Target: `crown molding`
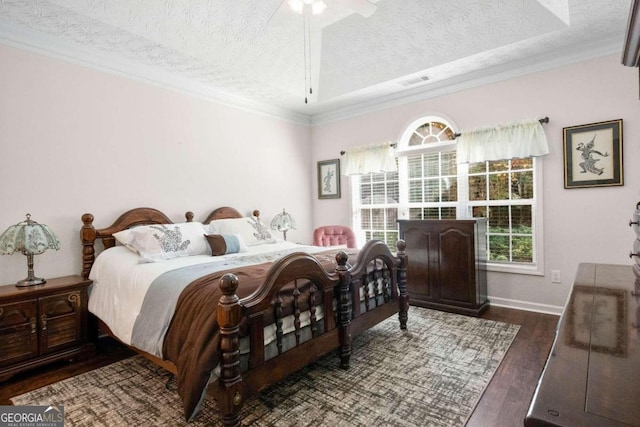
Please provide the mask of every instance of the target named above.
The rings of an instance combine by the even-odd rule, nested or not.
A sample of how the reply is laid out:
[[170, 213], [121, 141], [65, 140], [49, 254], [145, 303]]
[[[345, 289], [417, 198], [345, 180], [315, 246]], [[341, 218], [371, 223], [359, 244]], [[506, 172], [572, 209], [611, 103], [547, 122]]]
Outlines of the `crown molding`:
[[286, 109], [254, 101], [231, 94], [213, 89], [208, 86], [183, 78], [171, 73], [140, 64], [133, 64], [103, 52], [73, 43], [62, 41], [34, 31], [29, 31], [0, 20], [0, 43], [15, 48], [51, 57], [94, 69], [111, 74], [131, 79], [241, 110], [261, 115], [280, 119], [298, 124], [309, 126], [311, 122], [311, 116]]
[[378, 97], [341, 108], [313, 114], [305, 114], [288, 109], [254, 101], [214, 89], [210, 87], [176, 75], [141, 64], [133, 64], [98, 50], [68, 42], [58, 40], [41, 33], [26, 30], [8, 23], [0, 19], [0, 43], [19, 49], [29, 51], [102, 71], [111, 74], [135, 80], [233, 108], [306, 126], [317, 126], [399, 106], [414, 102], [422, 101], [486, 85], [516, 78], [621, 52], [623, 46], [619, 38], [604, 39], [587, 47], [581, 46], [574, 46], [465, 74], [444, 80], [434, 81], [420, 87]]
[[379, 97], [368, 101], [322, 113], [318, 113], [311, 116], [311, 126], [317, 126], [334, 122], [415, 102], [422, 101], [490, 84], [521, 77], [581, 62], [614, 54], [620, 54], [622, 50], [622, 41], [618, 38], [602, 39], [597, 43], [592, 43], [587, 47], [582, 45], [569, 47], [521, 60], [511, 62], [454, 77], [449, 79], [432, 82], [418, 88], [406, 90], [401, 92]]

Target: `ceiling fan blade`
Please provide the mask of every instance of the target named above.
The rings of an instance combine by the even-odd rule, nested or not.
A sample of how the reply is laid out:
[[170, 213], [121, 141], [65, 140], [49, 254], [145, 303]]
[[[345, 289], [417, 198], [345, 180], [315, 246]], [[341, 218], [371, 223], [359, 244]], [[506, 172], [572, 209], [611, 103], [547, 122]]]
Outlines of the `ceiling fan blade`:
[[361, 15], [364, 17], [368, 17], [372, 15], [376, 11], [377, 5], [374, 4], [367, 0], [342, 0], [346, 8], [348, 8]]

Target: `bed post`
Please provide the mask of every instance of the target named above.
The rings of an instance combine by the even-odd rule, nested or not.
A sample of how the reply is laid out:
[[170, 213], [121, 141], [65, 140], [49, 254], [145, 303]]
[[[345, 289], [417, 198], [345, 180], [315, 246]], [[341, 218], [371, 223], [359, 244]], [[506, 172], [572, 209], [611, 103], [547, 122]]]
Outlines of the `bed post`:
[[406, 330], [407, 326], [408, 317], [409, 299], [407, 291], [407, 273], [406, 275], [408, 259], [405, 252], [406, 244], [404, 240], [398, 240], [396, 246], [398, 250], [397, 255], [399, 262], [397, 270], [397, 279], [399, 294], [399, 317], [401, 329]]
[[82, 273], [81, 275], [83, 279], [88, 279], [90, 271], [95, 260], [95, 251], [94, 247], [97, 234], [93, 224], [94, 216], [89, 213], [84, 213], [81, 218], [83, 223], [80, 234], [82, 245]]
[[218, 404], [223, 420], [223, 424], [228, 427], [241, 425], [240, 411], [243, 401], [243, 388], [240, 365], [239, 338], [239, 326], [242, 314], [241, 306], [236, 292], [238, 285], [238, 277], [229, 273], [220, 278], [220, 288], [223, 294], [220, 298], [217, 310], [217, 318], [220, 329], [221, 339], [220, 343], [221, 359], [221, 374], [219, 380], [221, 384], [221, 393], [218, 400]]
[[339, 282], [338, 286], [339, 292], [339, 304], [338, 308], [339, 334], [340, 345], [338, 349], [340, 360], [340, 368], [344, 369], [348, 369], [350, 365], [351, 345], [351, 329], [350, 325], [351, 321], [351, 274], [347, 266], [348, 255], [344, 251], [340, 251], [336, 255], [337, 266], [336, 271], [339, 277]]

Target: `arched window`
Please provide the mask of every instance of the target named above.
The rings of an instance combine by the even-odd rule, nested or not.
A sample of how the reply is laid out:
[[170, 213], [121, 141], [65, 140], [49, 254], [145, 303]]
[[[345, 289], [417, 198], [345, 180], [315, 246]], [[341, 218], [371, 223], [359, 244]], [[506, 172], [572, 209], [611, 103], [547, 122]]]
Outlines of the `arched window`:
[[352, 178], [353, 188], [353, 227], [363, 240], [381, 239], [394, 249], [398, 236], [397, 219], [455, 219], [488, 218], [487, 249], [490, 270], [539, 274], [543, 273], [542, 258], [539, 254], [541, 247], [541, 198], [538, 194], [541, 188], [540, 158], [511, 159], [467, 164], [458, 164], [455, 141], [457, 128], [451, 121], [435, 116], [425, 116], [411, 123], [402, 134], [397, 147], [398, 172], [370, 174]]
[[[408, 219], [456, 219], [457, 214], [458, 194], [458, 167], [456, 159], [455, 142], [455, 132], [451, 123], [441, 117], [429, 116], [420, 119], [408, 126], [398, 144], [399, 174], [401, 183], [400, 187], [401, 199], [408, 210]], [[400, 214], [402, 218], [407, 218], [407, 213]]]
[[435, 117], [429, 117], [419, 121], [422, 124], [412, 131], [411, 135], [408, 141], [408, 147], [423, 146], [450, 141], [455, 139], [455, 134], [451, 126], [442, 119]]

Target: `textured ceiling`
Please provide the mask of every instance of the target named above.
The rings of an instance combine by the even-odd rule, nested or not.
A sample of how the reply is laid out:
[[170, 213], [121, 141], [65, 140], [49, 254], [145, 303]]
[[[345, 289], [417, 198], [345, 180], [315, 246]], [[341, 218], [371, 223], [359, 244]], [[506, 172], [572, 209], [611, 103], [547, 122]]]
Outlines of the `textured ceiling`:
[[[468, 78], [524, 69], [578, 55], [599, 55], [621, 51], [631, 0], [325, 0], [328, 6], [322, 15], [308, 17], [310, 54], [306, 62], [304, 52], [304, 17], [293, 12], [284, 0], [0, 0], [0, 42], [37, 50], [123, 74], [186, 90], [258, 110], [303, 119], [406, 96], [445, 90], [448, 85], [460, 85]], [[308, 68], [313, 95], [307, 93], [305, 78]]]

